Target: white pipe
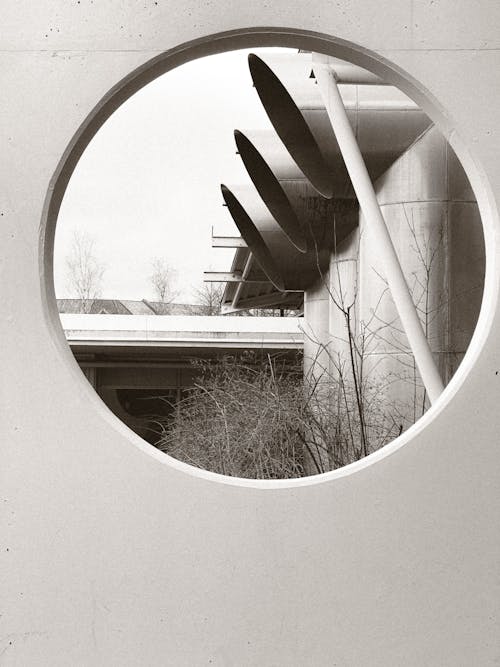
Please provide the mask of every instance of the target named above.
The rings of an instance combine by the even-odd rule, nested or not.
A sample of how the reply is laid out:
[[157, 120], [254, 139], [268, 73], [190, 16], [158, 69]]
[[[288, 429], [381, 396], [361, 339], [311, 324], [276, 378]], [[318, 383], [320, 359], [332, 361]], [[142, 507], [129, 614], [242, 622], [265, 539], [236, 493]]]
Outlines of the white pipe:
[[[310, 53], [304, 52], [300, 53], [269, 53], [259, 54], [259, 57], [274, 71], [280, 76], [287, 87], [292, 82], [303, 81], [305, 77], [309, 77], [311, 70], [311, 60]], [[346, 61], [333, 57], [327, 56], [329, 65], [335, 70], [337, 81], [341, 84], [370, 85], [388, 85], [381, 79], [376, 75], [365, 69]]]
[[385, 271], [387, 282], [423, 382], [431, 403], [435, 401], [443, 391], [444, 387], [427, 340], [384, 219], [370, 178], [339, 92], [335, 74], [329, 66], [327, 57], [313, 53], [314, 71], [325, 106], [361, 209], [368, 223], [373, 229]]

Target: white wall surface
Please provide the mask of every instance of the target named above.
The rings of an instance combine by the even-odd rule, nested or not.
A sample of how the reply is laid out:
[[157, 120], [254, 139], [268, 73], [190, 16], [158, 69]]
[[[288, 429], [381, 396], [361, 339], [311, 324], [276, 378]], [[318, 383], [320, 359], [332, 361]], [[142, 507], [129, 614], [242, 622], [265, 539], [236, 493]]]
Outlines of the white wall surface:
[[[339, 0], [252, 2], [137, 0], [21, 0], [2, 4], [0, 67], [1, 106], [0, 283], [3, 315], [0, 322], [2, 546], [1, 664], [21, 666], [120, 666], [169, 665], [398, 667], [494, 665], [500, 661], [500, 540], [499, 536], [500, 456], [500, 320], [498, 314], [498, 221], [494, 193], [500, 192], [500, 4], [493, 0]], [[113, 88], [119, 97], [187, 56], [185, 51], [166, 61], [161, 54], [193, 39], [204, 54], [211, 34], [260, 26], [281, 27], [281, 45], [298, 45], [297, 29], [323, 34], [322, 41], [307, 40], [302, 46], [348, 57], [391, 79], [426, 109], [448, 137], [469, 171], [486, 225], [487, 271], [485, 303], [476, 335], [465, 361], [440, 401], [419, 424], [386, 449], [345, 470], [294, 482], [239, 482], [196, 471], [171, 460], [142, 442], [102, 405], [72, 359], [59, 324], [52, 291], [50, 260], [54, 220], [70, 164], [118, 98], [109, 95], [109, 107], [100, 101]], [[276, 38], [257, 30], [238, 41], [220, 40], [218, 48], [276, 43]], [[158, 56], [152, 70], [145, 67], [136, 80], [129, 74]]]
[[123, 331], [140, 331], [164, 334], [179, 332], [206, 333], [214, 334], [219, 333], [248, 333], [252, 334], [267, 333], [301, 334], [302, 319], [293, 317], [254, 317], [201, 316], [123, 315], [75, 314], [60, 314], [62, 325], [65, 330], [95, 331], [108, 332], [112, 335], [116, 332]]

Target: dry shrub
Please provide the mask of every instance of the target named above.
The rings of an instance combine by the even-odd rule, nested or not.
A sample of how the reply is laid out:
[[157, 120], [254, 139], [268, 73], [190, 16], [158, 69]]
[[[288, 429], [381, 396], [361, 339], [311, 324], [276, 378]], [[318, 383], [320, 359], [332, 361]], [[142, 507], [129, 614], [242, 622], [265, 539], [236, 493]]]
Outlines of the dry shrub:
[[238, 357], [227, 357], [215, 362], [197, 362], [199, 373], [195, 385], [178, 405], [174, 419], [167, 424], [157, 447], [174, 457], [198, 467], [227, 475], [249, 478], [270, 479], [297, 477], [304, 475], [304, 451], [302, 435], [305, 405], [303, 387], [302, 369], [299, 363], [292, 364], [286, 358], [267, 356], [263, 362], [250, 352]]
[[238, 357], [225, 357], [217, 361], [194, 361], [198, 375], [194, 386], [176, 406], [173, 418], [159, 423], [162, 432], [156, 446], [173, 457], [200, 468], [232, 476], [259, 479], [285, 479], [329, 471], [351, 463], [383, 446], [399, 434], [399, 428], [391, 409], [383, 410], [377, 398], [380, 388], [368, 382], [354, 383], [343, 366], [338, 366], [334, 374], [314, 381], [303, 376], [302, 363], [298, 358], [292, 363], [289, 358], [277, 356], [260, 359], [253, 353], [247, 352]]

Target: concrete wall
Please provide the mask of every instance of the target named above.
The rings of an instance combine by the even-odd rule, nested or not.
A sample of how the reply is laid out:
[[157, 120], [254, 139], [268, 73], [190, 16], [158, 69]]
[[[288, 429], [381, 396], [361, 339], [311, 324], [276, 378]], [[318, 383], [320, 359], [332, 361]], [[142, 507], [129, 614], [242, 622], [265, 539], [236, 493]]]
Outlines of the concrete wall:
[[[292, 665], [393, 666], [495, 665], [499, 658], [499, 473], [498, 456], [500, 359], [498, 301], [499, 255], [496, 193], [500, 192], [499, 129], [500, 5], [490, 0], [381, 0], [251, 3], [111, 0], [107, 2], [54, 0], [22, 1], [3, 5], [0, 79], [2, 92], [0, 269], [3, 315], [1, 320], [2, 564], [2, 660], [4, 665], [173, 665]], [[269, 43], [298, 44], [297, 30], [315, 32], [301, 46], [348, 57], [391, 80], [415, 98], [447, 134], [469, 172], [486, 226], [487, 268], [485, 303], [476, 335], [463, 363], [440, 401], [415, 428], [384, 450], [344, 470], [309, 479], [279, 483], [226, 480], [170, 460], [134, 436], [102, 405], [72, 358], [59, 325], [51, 282], [51, 255], [54, 219], [71, 166], [100, 122], [124, 98], [147, 79], [193, 55], [232, 46]], [[243, 38], [221, 37], [214, 42], [209, 36], [238, 29]], [[185, 51], [178, 46], [199, 39]]]
[[[375, 186], [378, 198], [424, 330], [445, 383], [449, 381], [463, 357], [472, 336], [481, 305], [485, 263], [483, 231], [477, 204], [465, 174], [455, 154], [437, 127], [431, 127], [376, 181]], [[361, 215], [360, 228], [359, 281], [359, 318], [362, 338], [366, 343], [366, 378], [379, 388], [379, 402], [396, 415], [403, 428], [410, 426], [428, 405], [421, 380], [385, 278], [384, 267], [380, 259], [376, 237]]]

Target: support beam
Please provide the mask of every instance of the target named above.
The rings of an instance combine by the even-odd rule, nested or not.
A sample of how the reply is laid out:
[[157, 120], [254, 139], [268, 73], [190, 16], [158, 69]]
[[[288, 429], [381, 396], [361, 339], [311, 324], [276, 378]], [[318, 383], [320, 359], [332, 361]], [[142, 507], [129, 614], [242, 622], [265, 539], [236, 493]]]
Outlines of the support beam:
[[276, 308], [295, 309], [302, 304], [303, 299], [296, 296], [303, 295], [303, 291], [290, 291], [283, 292], [271, 292], [268, 294], [247, 298], [239, 302], [239, 307], [235, 309], [228, 305], [223, 305], [221, 310], [223, 314], [228, 314], [242, 310], [253, 308], [262, 308], [275, 306]]
[[212, 240], [211, 244], [213, 248], [246, 248], [247, 244], [243, 238], [239, 236], [212, 236]]
[[[254, 255], [250, 252], [247, 257], [245, 265], [243, 270], [242, 277], [245, 282], [253, 265], [254, 259]], [[237, 286], [235, 293], [232, 300], [232, 308], [236, 310], [241, 294], [243, 288], [244, 282], [240, 282]]]
[[254, 280], [243, 277], [243, 273], [241, 271], [223, 272], [210, 271], [206, 271], [204, 274], [204, 282], [225, 282], [240, 283], [244, 282], [248, 283], [265, 284], [270, 282], [266, 279]]
[[319, 89], [361, 209], [368, 223], [374, 230], [389, 287], [404, 330], [408, 339], [417, 366], [431, 403], [434, 403], [442, 392], [444, 387], [416, 309], [383, 216], [371, 181], [342, 100], [334, 73], [328, 63], [328, 57], [313, 53], [313, 66]]
[[334, 70], [337, 82], [341, 84], [368, 85], [388, 85], [386, 82], [376, 75], [369, 71], [346, 61], [341, 60], [335, 57], [325, 56], [330, 67]]

